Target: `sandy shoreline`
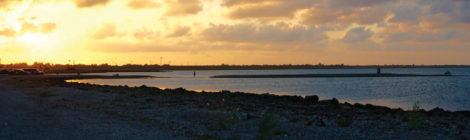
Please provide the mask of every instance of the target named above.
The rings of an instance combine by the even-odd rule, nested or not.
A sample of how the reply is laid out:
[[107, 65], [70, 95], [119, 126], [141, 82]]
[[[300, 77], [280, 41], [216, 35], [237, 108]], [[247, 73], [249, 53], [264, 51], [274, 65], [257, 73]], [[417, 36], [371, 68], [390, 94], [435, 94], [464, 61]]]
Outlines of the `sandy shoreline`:
[[[78, 79], [74, 77], [40, 76], [35, 77], [27, 76], [1, 76], [0, 81], [0, 94], [6, 98], [2, 99], [0, 123], [4, 124], [0, 128], [0, 139], [47, 139], [84, 139], [88, 138], [95, 139], [107, 138], [164, 139], [263, 139], [366, 139], [465, 139], [470, 138], [470, 113], [466, 111], [451, 112], [438, 109], [427, 111], [407, 111], [371, 105], [339, 103], [335, 99], [318, 101], [318, 97], [280, 96], [265, 94], [261, 95], [246, 93], [225, 91], [217, 92], [201, 92], [189, 91], [181, 88], [173, 89], [162, 89], [150, 87], [104, 86], [63, 82], [68, 79]], [[32, 120], [45, 123], [33, 123]], [[94, 78], [83, 76], [81, 78]], [[13, 130], [23, 130], [19, 132]]]

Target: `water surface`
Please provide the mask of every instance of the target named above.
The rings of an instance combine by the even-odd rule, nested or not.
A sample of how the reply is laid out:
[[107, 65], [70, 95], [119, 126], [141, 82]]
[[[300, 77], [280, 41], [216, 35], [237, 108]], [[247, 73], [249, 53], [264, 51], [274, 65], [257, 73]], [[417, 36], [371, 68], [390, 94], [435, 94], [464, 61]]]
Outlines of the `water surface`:
[[432, 77], [360, 77], [338, 78], [231, 78], [210, 78], [210, 76], [219, 75], [254, 74], [320, 74], [343, 73], [375, 73], [376, 69], [338, 69], [296, 70], [218, 70], [196, 71], [196, 77], [193, 77], [193, 71], [153, 72], [133, 72], [105, 73], [100, 75], [111, 75], [115, 74], [126, 75], [147, 75], [170, 78], [139, 79], [92, 79], [80, 80], [80, 82], [85, 82], [97, 84], [118, 85], [139, 86], [144, 85], [162, 88], [175, 88], [182, 87], [191, 90], [198, 90], [215, 91], [226, 90], [259, 93], [268, 93], [286, 95], [317, 95], [323, 99], [336, 98], [341, 101], [365, 103], [408, 109], [415, 103], [419, 103], [422, 108], [429, 109], [437, 107], [443, 108], [449, 110], [470, 110], [470, 68], [403, 68], [399, 69], [382, 69], [382, 73], [423, 74], [442, 74], [447, 71], [451, 71], [454, 76]]

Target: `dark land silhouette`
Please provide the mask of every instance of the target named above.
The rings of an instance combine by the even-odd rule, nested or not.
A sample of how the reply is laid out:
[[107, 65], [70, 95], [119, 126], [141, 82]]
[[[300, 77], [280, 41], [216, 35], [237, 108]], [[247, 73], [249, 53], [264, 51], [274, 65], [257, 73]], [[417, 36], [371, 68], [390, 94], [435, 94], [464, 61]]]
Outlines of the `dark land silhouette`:
[[[40, 63], [34, 63], [30, 65], [26, 63], [17, 63], [15, 64], [0, 64], [0, 70], [32, 69], [37, 69], [45, 73], [84, 73], [107, 72], [159, 72], [163, 71], [184, 70], [264, 70], [287, 69], [376, 69], [378, 65], [346, 65], [342, 64], [326, 65], [314, 65], [310, 64], [296, 65], [289, 64], [275, 65], [229, 65], [225, 64], [217, 65], [161, 65], [154, 64], [150, 65], [146, 64], [130, 64], [120, 65], [98, 64], [78, 64], [74, 65], [70, 64], [62, 64]], [[449, 68], [470, 67], [470, 65], [380, 65], [380, 68]]]

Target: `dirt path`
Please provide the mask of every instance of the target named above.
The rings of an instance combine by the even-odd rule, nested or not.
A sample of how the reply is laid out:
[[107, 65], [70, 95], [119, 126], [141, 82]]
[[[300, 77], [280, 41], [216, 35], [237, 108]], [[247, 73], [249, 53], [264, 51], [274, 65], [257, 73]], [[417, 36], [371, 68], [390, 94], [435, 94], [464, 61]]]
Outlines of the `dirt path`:
[[0, 82], [0, 139], [176, 139], [170, 134], [146, 127], [141, 124], [132, 123], [110, 118], [101, 118], [91, 117], [84, 112], [69, 110], [48, 108], [28, 96], [23, 92]]

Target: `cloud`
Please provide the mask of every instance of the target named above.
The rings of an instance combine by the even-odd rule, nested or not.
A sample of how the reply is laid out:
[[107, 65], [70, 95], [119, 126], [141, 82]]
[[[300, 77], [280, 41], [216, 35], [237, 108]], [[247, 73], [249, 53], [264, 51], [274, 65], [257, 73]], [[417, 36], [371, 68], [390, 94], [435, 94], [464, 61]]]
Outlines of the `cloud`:
[[4, 28], [6, 29], [0, 30], [0, 36], [12, 37], [15, 36], [16, 32], [14, 29], [8, 28]]
[[165, 15], [172, 16], [183, 16], [187, 15], [196, 14], [201, 11], [203, 10], [203, 6], [200, 0], [165, 0], [165, 2], [167, 6], [167, 8], [165, 12]]
[[[435, 43], [449, 41], [453, 41], [464, 42], [469, 40], [465, 38], [470, 37], [470, 30], [468, 29], [444, 29], [432, 31], [433, 30], [427, 30], [416, 27], [410, 27], [405, 30], [401, 29], [403, 28], [397, 29], [389, 29], [383, 32], [379, 33], [384, 35], [384, 42], [389, 43], [393, 42], [408, 43], [429, 43], [433, 42]], [[451, 45], [450, 43], [449, 46]]]
[[339, 17], [344, 14], [342, 11], [338, 11], [332, 10], [325, 8], [313, 8], [315, 9], [310, 9], [306, 12], [301, 15], [302, 20], [306, 23], [311, 24], [319, 25], [324, 24], [332, 23], [337, 22]]
[[400, 4], [399, 6], [392, 8], [392, 12], [394, 16], [393, 18], [388, 21], [393, 22], [412, 24], [416, 24], [420, 22], [420, 17], [423, 16], [423, 7], [420, 5], [416, 3], [409, 1], [411, 2], [403, 2], [407, 4]]
[[234, 6], [250, 4], [257, 4], [265, 2], [279, 2], [283, 0], [224, 0], [221, 5], [224, 6], [230, 7]]
[[312, 7], [316, 2], [315, 0], [297, 0], [293, 1], [289, 0], [255, 0], [251, 1], [245, 0], [230, 0], [222, 3], [222, 7], [223, 5], [229, 8], [228, 18], [229, 17], [233, 19], [250, 18], [254, 18], [277, 17], [293, 17], [296, 11], [298, 10]]
[[[319, 49], [326, 46], [322, 43], [328, 39], [325, 33], [320, 29], [313, 27], [309, 27], [280, 22], [279, 23], [267, 25], [247, 24], [236, 24], [232, 25], [224, 24], [212, 24], [207, 27], [197, 30], [192, 31], [190, 27], [183, 26], [177, 27], [169, 34], [162, 37], [155, 32], [146, 28], [137, 29], [133, 36], [140, 41], [136, 42], [110, 42], [102, 41], [96, 43], [92, 49], [97, 51], [122, 53], [123, 52], [194, 52], [217, 51], [231, 51], [236, 50], [251, 51], [255, 50], [262, 51], [297, 50], [304, 50]], [[186, 36], [191, 33], [191, 37]]]
[[459, 24], [470, 24], [470, 1], [466, 0], [454, 0], [450, 1], [436, 0], [421, 0], [407, 1], [403, 0], [389, 7], [390, 11], [395, 16], [389, 21], [396, 23], [402, 23], [410, 25], [415, 24], [419, 24], [425, 22], [430, 26], [439, 28], [452, 27]]
[[150, 39], [150, 40], [159, 35], [153, 31], [148, 29], [144, 27], [141, 29], [137, 29], [135, 33], [133, 34], [135, 38], [141, 40], [146, 39]]
[[356, 28], [350, 29], [347, 33], [343, 39], [343, 41], [348, 42], [359, 42], [367, 40], [371, 37], [372, 37], [374, 33], [373, 32], [369, 30], [364, 28], [365, 27], [358, 27]]
[[383, 5], [396, 2], [399, 0], [346, 0], [348, 1], [340, 0], [325, 0], [329, 6], [329, 7], [333, 8], [337, 8], [354, 7], [368, 7], [380, 5]]
[[[323, 20], [321, 22], [332, 20], [333, 19], [325, 19], [329, 16], [339, 16], [330, 18], [344, 18], [341, 16], [349, 16], [349, 20], [358, 16], [358, 20], [353, 20], [352, 22], [361, 23], [360, 20], [369, 20], [362, 23], [371, 23], [370, 18], [375, 21], [379, 20], [380, 21], [384, 19], [382, 15], [386, 15], [386, 12], [373, 7], [383, 6], [388, 3], [393, 2], [397, 0], [350, 0], [346, 1], [340, 0], [271, 0], [226, 0], [221, 5], [229, 8], [228, 16], [233, 19], [246, 18], [275, 17], [281, 17], [294, 18], [295, 13], [303, 13], [304, 10], [311, 9], [306, 14], [312, 16], [318, 20]], [[364, 8], [368, 8], [368, 10], [364, 12]]]
[[157, 3], [152, 0], [130, 0], [128, 3], [128, 7], [132, 8], [133, 9], [138, 9], [153, 8], [157, 8], [161, 7], [161, 4], [159, 3]]
[[87, 8], [97, 6], [101, 6], [105, 5], [111, 1], [112, 0], [75, 0], [75, 5], [79, 8]]
[[228, 25], [224, 24], [216, 25], [210, 25], [210, 28], [204, 29], [200, 35], [204, 41], [220, 43], [231, 43], [231, 45], [237, 45], [248, 46], [257, 48], [268, 47], [274, 50], [285, 49], [298, 48], [296, 49], [312, 47], [316, 48], [321, 46], [318, 44], [323, 41], [328, 39], [324, 31], [314, 27], [308, 27], [280, 22], [272, 25], [262, 25], [258, 26], [254, 24], [242, 24]]
[[186, 45], [167, 45], [162, 43], [156, 42], [140, 42], [136, 43], [120, 42], [101, 42], [99, 43], [94, 43], [91, 47], [93, 46], [93, 50], [105, 52], [110, 53], [116, 53], [143, 52], [182, 52], [187, 51], [190, 49], [184, 46]]
[[109, 37], [113, 37], [117, 35], [116, 30], [116, 26], [114, 24], [110, 23], [104, 23], [102, 26], [90, 35], [91, 38], [99, 40], [105, 39]]
[[23, 23], [21, 27], [21, 33], [34, 32], [39, 32], [40, 30], [41, 29], [32, 22], [28, 22], [27, 21], [23, 22]]
[[[234, 19], [244, 19], [248, 18], [257, 19], [275, 19], [286, 18], [295, 20], [300, 18], [305, 24], [322, 25], [326, 24], [331, 25], [347, 25], [356, 24], [363, 25], [380, 24], [386, 22], [387, 18], [392, 17], [387, 21], [400, 24], [418, 24], [426, 20], [427, 24], [434, 26], [451, 26], [457, 24], [470, 24], [470, 1], [466, 0], [453, 0], [449, 1], [441, 0], [346, 0], [281, 0], [225, 0], [220, 5], [228, 10], [227, 17]], [[436, 22], [440, 22], [440, 24], [433, 24]], [[446, 21], [439, 20], [444, 18]]]
[[433, 0], [426, 1], [422, 0], [421, 4], [429, 6], [429, 8], [425, 12], [426, 15], [430, 15], [443, 14], [447, 16], [452, 17], [452, 20], [448, 23], [455, 23], [470, 24], [470, 1], [466, 0], [456, 0], [449, 2], [445, 1]]
[[6, 8], [8, 9], [10, 5], [18, 2], [22, 2], [22, 0], [0, 0], [0, 8], [3, 8], [1, 9]]
[[57, 24], [55, 23], [50, 22], [48, 23], [42, 23], [38, 25], [32, 22], [24, 21], [22, 24], [20, 33], [21, 32], [22, 34], [27, 33], [36, 33], [34, 32], [48, 33], [52, 32], [57, 28]]
[[172, 38], [174, 37], [178, 37], [183, 36], [189, 33], [191, 29], [190, 27], [177, 27], [174, 31], [174, 32], [166, 36], [168, 37], [172, 37]]
[[44, 23], [40, 25], [41, 31], [41, 32], [46, 33], [52, 32], [53, 31], [57, 28], [57, 24], [55, 23]]
[[305, 23], [310, 24], [318, 25], [329, 24], [343, 24], [347, 25], [355, 23], [357, 24], [364, 25], [375, 24], [384, 22], [388, 14], [387, 12], [382, 10], [382, 8], [374, 7], [350, 8], [343, 8], [345, 9], [337, 8], [331, 8], [316, 6], [305, 11], [300, 17]]

